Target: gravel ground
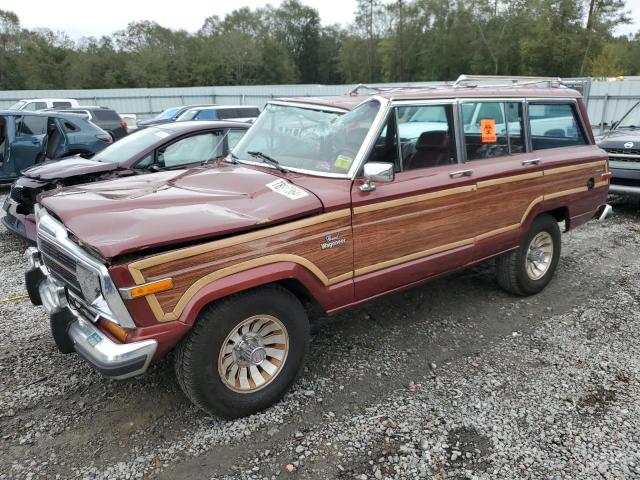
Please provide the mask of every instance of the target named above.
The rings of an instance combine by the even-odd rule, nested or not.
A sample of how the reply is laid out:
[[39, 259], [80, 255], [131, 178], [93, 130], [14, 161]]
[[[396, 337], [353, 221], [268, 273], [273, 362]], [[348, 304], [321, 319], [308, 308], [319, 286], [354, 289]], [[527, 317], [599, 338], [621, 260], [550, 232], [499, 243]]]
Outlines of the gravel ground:
[[[60, 355], [51, 341], [45, 312], [24, 300], [0, 302], [0, 466], [0, 479], [65, 478], [262, 479], [285, 478], [326, 479], [450, 478], [505, 479], [533, 478], [548, 479], [640, 478], [640, 284], [640, 214], [637, 201], [621, 199], [614, 203], [615, 216], [603, 223], [593, 222], [563, 236], [563, 252], [556, 278], [545, 291], [535, 297], [517, 298], [500, 291], [495, 282], [491, 263], [373, 302], [356, 310], [330, 318], [314, 318], [311, 352], [306, 371], [292, 392], [271, 409], [243, 420], [226, 421], [210, 418], [191, 406], [176, 386], [169, 358], [140, 378], [119, 382], [102, 379], [74, 355]], [[24, 244], [0, 227], [0, 301], [23, 294]]]

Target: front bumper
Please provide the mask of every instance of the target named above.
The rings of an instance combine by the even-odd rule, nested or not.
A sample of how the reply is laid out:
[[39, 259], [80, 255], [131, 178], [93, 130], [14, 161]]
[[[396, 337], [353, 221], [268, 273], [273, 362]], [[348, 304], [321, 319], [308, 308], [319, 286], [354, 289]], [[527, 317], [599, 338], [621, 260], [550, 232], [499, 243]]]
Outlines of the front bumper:
[[95, 369], [104, 376], [119, 379], [128, 378], [145, 373], [156, 351], [158, 344], [156, 340], [150, 339], [128, 343], [119, 343], [114, 341], [94, 325], [93, 321], [87, 318], [70, 304], [68, 293], [64, 285], [56, 279], [48, 274], [47, 270], [40, 260], [40, 254], [36, 248], [30, 247], [27, 251], [30, 267], [25, 276], [28, 293], [34, 305], [43, 305], [50, 317], [53, 336], [61, 350], [71, 347]]
[[32, 214], [25, 215], [17, 212], [18, 203], [9, 196], [7, 196], [3, 205], [4, 214], [2, 217], [2, 224], [10, 231], [21, 237], [25, 238], [30, 244], [35, 244], [36, 240], [36, 227], [35, 216]]

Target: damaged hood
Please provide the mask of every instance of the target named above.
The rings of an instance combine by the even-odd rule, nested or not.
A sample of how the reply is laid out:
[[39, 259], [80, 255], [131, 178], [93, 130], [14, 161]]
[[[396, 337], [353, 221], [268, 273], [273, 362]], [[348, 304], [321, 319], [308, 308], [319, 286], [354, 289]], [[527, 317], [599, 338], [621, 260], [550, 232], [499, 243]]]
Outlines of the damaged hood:
[[221, 236], [268, 225], [316, 213], [322, 210], [322, 204], [315, 195], [276, 175], [238, 165], [216, 166], [158, 173], [70, 187], [45, 193], [41, 198], [40, 204], [61, 219], [67, 228], [83, 242], [98, 251], [107, 259], [123, 254]]
[[120, 164], [101, 162], [86, 159], [78, 155], [60, 160], [47, 161], [24, 170], [22, 174], [30, 178], [43, 181], [51, 181], [78, 176], [105, 172], [117, 169]]

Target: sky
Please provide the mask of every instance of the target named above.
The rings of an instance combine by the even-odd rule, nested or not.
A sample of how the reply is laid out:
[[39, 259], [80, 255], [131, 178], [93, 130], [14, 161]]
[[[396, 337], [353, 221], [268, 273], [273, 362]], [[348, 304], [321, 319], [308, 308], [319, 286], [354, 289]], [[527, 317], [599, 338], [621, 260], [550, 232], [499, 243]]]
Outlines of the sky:
[[[41, 27], [45, 27], [55, 31], [63, 31], [75, 40], [85, 36], [96, 36], [107, 35], [124, 28], [130, 21], [149, 20], [155, 21], [163, 26], [175, 29], [184, 29], [193, 32], [200, 28], [205, 18], [214, 14], [221, 17], [235, 9], [245, 6], [254, 9], [268, 4], [279, 5], [282, 0], [181, 0], [177, 2], [152, 2], [141, 0], [111, 0], [99, 3], [85, 0], [66, 0], [62, 2], [47, 0], [2, 0], [0, 8], [14, 12], [19, 16], [22, 26], [31, 29]], [[357, 0], [300, 0], [305, 4], [318, 10], [323, 25], [338, 23], [345, 25], [352, 22]], [[640, 0], [627, 0], [627, 6], [634, 20], [633, 24], [618, 28], [618, 34], [636, 33], [640, 28]]]
[[[217, 15], [221, 17], [234, 10], [246, 6], [252, 9], [271, 4], [277, 7], [283, 0], [189, 0], [152, 2], [141, 0], [110, 0], [106, 2], [99, 2], [83, 0], [66, 0], [59, 2], [48, 0], [1, 0], [0, 8], [12, 11], [18, 15], [22, 26], [31, 29], [39, 27], [45, 27], [55, 31], [63, 31], [76, 40], [83, 36], [97, 36], [106, 35], [125, 28], [129, 22], [143, 20], [152, 20], [163, 26], [195, 32], [202, 26], [204, 19], [212, 15]], [[318, 10], [323, 25], [338, 23], [346, 24], [352, 21], [356, 7], [356, 0], [302, 0], [302, 3]]]

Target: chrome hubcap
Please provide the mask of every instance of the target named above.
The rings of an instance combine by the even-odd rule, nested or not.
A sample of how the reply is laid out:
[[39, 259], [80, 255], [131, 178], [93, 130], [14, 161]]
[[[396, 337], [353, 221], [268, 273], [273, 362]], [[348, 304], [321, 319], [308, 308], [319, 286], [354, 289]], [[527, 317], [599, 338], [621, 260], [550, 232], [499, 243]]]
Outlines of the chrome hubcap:
[[227, 387], [239, 393], [252, 393], [267, 386], [280, 372], [286, 360], [289, 348], [289, 337], [286, 329], [280, 320], [270, 315], [258, 315], [246, 319], [236, 326], [227, 337], [220, 352], [218, 362], [218, 369], [220, 376]]
[[531, 280], [538, 280], [544, 276], [548, 271], [552, 261], [554, 252], [553, 239], [549, 233], [543, 231], [534, 236], [528, 247], [527, 252], [525, 265], [527, 274]]

